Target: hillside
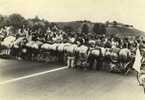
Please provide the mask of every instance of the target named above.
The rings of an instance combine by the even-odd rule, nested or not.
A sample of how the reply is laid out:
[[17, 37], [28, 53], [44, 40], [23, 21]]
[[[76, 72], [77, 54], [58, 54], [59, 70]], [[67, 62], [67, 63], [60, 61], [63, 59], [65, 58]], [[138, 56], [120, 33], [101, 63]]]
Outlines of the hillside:
[[[142, 31], [135, 28], [131, 25], [123, 24], [124, 23], [120, 23], [113, 21], [115, 22], [103, 23], [97, 23], [101, 25], [101, 24], [105, 25], [106, 30], [106, 34], [116, 34], [120, 36], [129, 36], [127, 35], [132, 36], [144, 35], [145, 37], [145, 32]], [[89, 32], [93, 32], [93, 28], [95, 23], [94, 22], [86, 21], [73, 21], [71, 22], [56, 22], [54, 23], [58, 26], [57, 27], [63, 30], [65, 30], [65, 28], [71, 28], [71, 30], [73, 30], [75, 32], [81, 32], [81, 31], [83, 24], [87, 24], [89, 27]]]
[[93, 32], [92, 29], [94, 25], [95, 24], [89, 21], [73, 21], [71, 22], [57, 22], [55, 23], [57, 26], [59, 28], [63, 30], [64, 30], [64, 29], [69, 27], [70, 28], [75, 32], [81, 32], [81, 31], [83, 24], [87, 24], [89, 27], [89, 32]]
[[145, 32], [142, 31], [137, 29], [132, 26], [131, 27], [127, 25], [128, 26], [124, 25], [121, 25], [111, 26], [112, 25], [106, 27], [107, 34], [116, 34], [120, 36], [137, 36], [144, 35], [145, 37]]

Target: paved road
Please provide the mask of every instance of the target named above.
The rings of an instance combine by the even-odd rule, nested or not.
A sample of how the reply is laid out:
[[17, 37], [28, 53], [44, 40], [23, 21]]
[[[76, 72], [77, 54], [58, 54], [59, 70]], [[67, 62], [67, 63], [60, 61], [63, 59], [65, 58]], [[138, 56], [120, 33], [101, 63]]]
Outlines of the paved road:
[[[79, 70], [65, 69], [61, 69], [61, 70], [50, 72], [40, 75], [19, 80], [12, 81], [0, 85], [0, 100], [130, 100], [145, 100], [145, 96], [143, 93], [143, 88], [138, 86], [137, 83], [135, 75], [133, 73], [128, 76], [126, 76], [115, 74], [99, 71], [101, 72], [93, 71], [86, 71], [86, 72]], [[24, 61], [8, 60], [0, 59], [0, 83], [2, 83], [9, 80], [13, 80], [23, 76], [27, 76], [33, 74], [41, 72], [59, 68], [63, 66], [62, 65], [50, 64], [26, 62]]]

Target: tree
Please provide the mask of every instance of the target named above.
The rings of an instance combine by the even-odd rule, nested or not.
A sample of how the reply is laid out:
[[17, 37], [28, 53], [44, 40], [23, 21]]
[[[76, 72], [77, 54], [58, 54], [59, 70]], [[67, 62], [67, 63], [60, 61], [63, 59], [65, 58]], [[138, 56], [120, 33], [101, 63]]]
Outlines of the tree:
[[0, 16], [0, 28], [4, 26], [3, 25], [4, 18], [1, 14]]
[[106, 26], [103, 24], [101, 24], [100, 29], [100, 33], [105, 34], [106, 34]]
[[0, 22], [4, 20], [4, 18], [1, 14], [0, 17]]
[[119, 23], [117, 21], [113, 21], [113, 25], [115, 26]]
[[6, 26], [8, 26], [8, 18], [9, 17], [0, 15], [0, 28], [2, 28]]
[[8, 24], [13, 27], [17, 30], [18, 28], [22, 28], [25, 22], [25, 18], [23, 17], [19, 14], [11, 14], [8, 18]]
[[38, 22], [42, 20], [37, 16], [36, 16], [31, 20], [35, 23], [36, 22]]
[[64, 26], [63, 30], [67, 33], [73, 32], [73, 28], [70, 26]]
[[81, 33], [89, 33], [89, 26], [87, 24], [83, 24], [82, 28]]
[[99, 32], [100, 27], [99, 23], [95, 23], [93, 28], [93, 32], [98, 34]]
[[42, 20], [38, 18], [40, 17], [36, 16], [35, 18], [29, 19], [27, 21], [27, 26], [26, 24], [27, 28], [28, 30], [29, 28], [29, 33], [32, 32], [42, 33], [46, 33], [47, 28], [49, 24], [48, 21], [47, 21], [43, 19]]
[[106, 32], [106, 26], [104, 24], [100, 23], [95, 23], [93, 28], [93, 32], [97, 34], [105, 34]]
[[108, 21], [106, 21], [105, 25], [106, 23], [106, 27], [109, 27], [107, 26], [111, 23]]

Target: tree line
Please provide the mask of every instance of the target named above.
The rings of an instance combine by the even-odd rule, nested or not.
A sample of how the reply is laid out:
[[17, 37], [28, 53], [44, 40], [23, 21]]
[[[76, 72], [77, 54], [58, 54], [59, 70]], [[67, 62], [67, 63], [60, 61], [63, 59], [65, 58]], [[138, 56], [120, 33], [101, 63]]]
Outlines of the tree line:
[[[37, 16], [36, 16], [33, 18], [26, 19], [22, 16], [19, 14], [15, 13], [13, 14], [12, 14], [8, 16], [6, 16], [0, 15], [0, 29], [3, 28], [5, 28], [5, 26], [11, 26], [11, 29], [12, 33], [16, 33], [20, 28], [22, 32], [24, 29], [28, 31], [28, 32], [32, 32], [45, 33], [47, 30], [49, 26], [50, 28], [54, 26], [56, 24], [48, 22], [48, 20], [42, 19], [41, 19]], [[106, 33], [106, 28], [105, 24], [99, 23], [94, 23], [93, 29], [92, 29], [94, 33], [98, 34], [102, 34], [101, 33], [103, 34]], [[88, 33], [90, 28], [88, 24], [87, 25], [86, 23], [82, 25], [81, 30], [82, 33]], [[63, 31], [68, 32], [72, 32], [75, 30], [71, 29], [73, 28], [68, 26], [64, 28]]]

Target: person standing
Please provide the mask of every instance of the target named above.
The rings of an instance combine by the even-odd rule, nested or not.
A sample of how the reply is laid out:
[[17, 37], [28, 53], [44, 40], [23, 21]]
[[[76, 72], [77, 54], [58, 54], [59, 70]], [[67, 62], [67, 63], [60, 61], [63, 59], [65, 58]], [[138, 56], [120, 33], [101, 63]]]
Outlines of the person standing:
[[145, 92], [145, 41], [142, 41], [138, 43], [136, 52], [135, 59], [133, 66], [134, 70], [135, 69], [137, 73], [137, 80], [140, 86], [143, 86], [144, 90], [144, 94]]
[[73, 53], [68, 52], [67, 55], [67, 67], [70, 68], [74, 68], [75, 66], [75, 57]]
[[67, 55], [67, 67], [70, 68], [75, 68], [75, 67], [76, 63], [75, 65], [76, 56], [74, 50], [77, 46], [76, 44], [72, 43], [68, 46]]

